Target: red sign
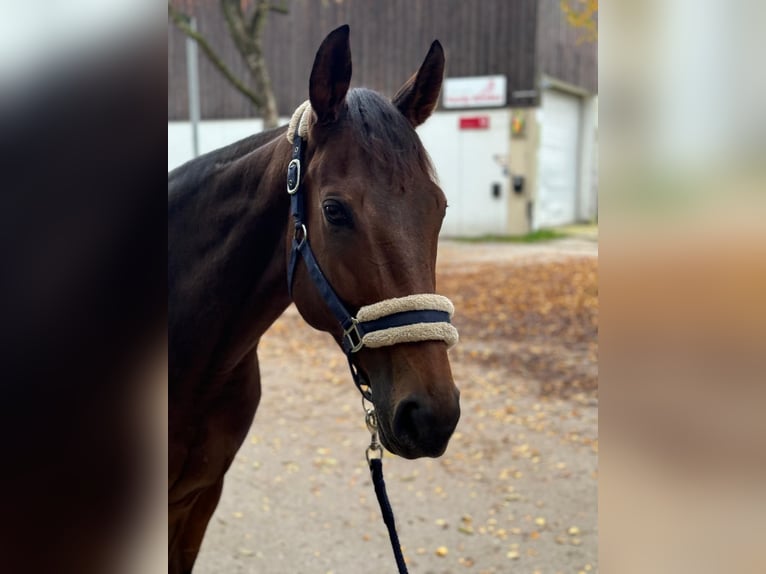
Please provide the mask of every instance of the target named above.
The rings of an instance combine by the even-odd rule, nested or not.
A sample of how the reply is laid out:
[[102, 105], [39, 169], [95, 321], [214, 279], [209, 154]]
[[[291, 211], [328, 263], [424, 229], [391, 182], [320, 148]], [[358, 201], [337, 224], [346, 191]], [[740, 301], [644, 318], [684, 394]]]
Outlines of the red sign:
[[459, 129], [489, 129], [489, 116], [473, 116], [469, 117], [459, 117]]

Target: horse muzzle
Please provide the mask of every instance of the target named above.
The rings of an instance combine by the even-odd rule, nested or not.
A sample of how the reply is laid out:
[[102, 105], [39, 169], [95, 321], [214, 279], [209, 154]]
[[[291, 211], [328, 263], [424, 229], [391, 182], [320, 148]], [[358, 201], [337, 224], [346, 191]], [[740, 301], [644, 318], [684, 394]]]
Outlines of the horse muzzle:
[[413, 394], [398, 402], [394, 409], [391, 425], [392, 439], [387, 446], [385, 439], [389, 437], [382, 432], [384, 445], [392, 452], [402, 457], [411, 459], [423, 457], [440, 457], [444, 452], [460, 418], [459, 393], [456, 388], [454, 399], [446, 405], [441, 403], [437, 404], [432, 400]]
[[412, 395], [400, 401], [394, 406], [392, 416], [380, 416], [385, 409], [378, 409], [379, 434], [381, 442], [388, 451], [404, 458], [413, 459], [424, 457], [436, 458], [444, 453], [460, 417], [460, 408], [456, 389], [454, 401], [450, 405], [437, 407], [431, 402], [417, 395]]

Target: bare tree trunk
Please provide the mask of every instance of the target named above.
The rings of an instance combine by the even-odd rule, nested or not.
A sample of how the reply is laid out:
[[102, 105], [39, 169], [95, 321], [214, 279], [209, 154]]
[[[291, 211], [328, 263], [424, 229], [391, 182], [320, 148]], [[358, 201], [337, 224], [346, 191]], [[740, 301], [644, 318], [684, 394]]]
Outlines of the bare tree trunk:
[[262, 99], [245, 86], [243, 82], [236, 77], [201, 34], [191, 28], [190, 24], [189, 17], [177, 10], [169, 3], [168, 6], [168, 14], [171, 19], [177, 28], [187, 36], [195, 41], [202, 50], [213, 65], [232, 85], [236, 89], [241, 93], [259, 110], [262, 104]]
[[288, 13], [284, 0], [280, 5], [273, 4], [268, 0], [255, 0], [252, 15], [248, 18], [243, 11], [240, 0], [220, 0], [221, 8], [234, 43], [253, 76], [255, 85], [255, 90], [249, 89], [227, 66], [202, 35], [189, 27], [189, 17], [178, 10], [168, 1], [168, 15], [179, 30], [189, 37], [195, 40], [210, 61], [231, 84], [250, 101], [263, 118], [265, 130], [278, 125], [278, 111], [276, 101], [262, 48], [262, 30], [270, 11]]
[[278, 125], [278, 112], [270, 78], [262, 48], [262, 31], [269, 12], [273, 10], [281, 10], [271, 4], [269, 0], [257, 0], [249, 23], [244, 14], [240, 0], [221, 0], [221, 5], [231, 36], [253, 76], [257, 93], [262, 94], [262, 102], [260, 108], [264, 122], [264, 128], [268, 129]]

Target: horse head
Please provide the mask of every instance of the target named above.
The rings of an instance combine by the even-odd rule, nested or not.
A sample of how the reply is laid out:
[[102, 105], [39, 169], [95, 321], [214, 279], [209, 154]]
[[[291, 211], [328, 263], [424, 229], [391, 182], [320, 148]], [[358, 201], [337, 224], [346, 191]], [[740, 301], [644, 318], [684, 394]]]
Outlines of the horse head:
[[[421, 67], [390, 100], [368, 89], [349, 89], [352, 68], [347, 25], [330, 33], [318, 49], [310, 76], [309, 89], [311, 107], [303, 163], [302, 181], [306, 231], [317, 262], [333, 290], [351, 312], [376, 302], [418, 294], [434, 294], [438, 235], [446, 209], [446, 197], [436, 182], [430, 160], [414, 129], [428, 118], [437, 104], [444, 71], [444, 53], [438, 41], [434, 41]], [[373, 348], [363, 347], [353, 357], [360, 374], [369, 382], [383, 445], [392, 452], [407, 458], [442, 455], [460, 416], [459, 392], [454, 383], [444, 340], [423, 340]], [[341, 343], [344, 333], [303, 264], [297, 264], [292, 282], [292, 297], [303, 318], [313, 327], [330, 333]], [[293, 240], [292, 230], [288, 237], [288, 250]]]

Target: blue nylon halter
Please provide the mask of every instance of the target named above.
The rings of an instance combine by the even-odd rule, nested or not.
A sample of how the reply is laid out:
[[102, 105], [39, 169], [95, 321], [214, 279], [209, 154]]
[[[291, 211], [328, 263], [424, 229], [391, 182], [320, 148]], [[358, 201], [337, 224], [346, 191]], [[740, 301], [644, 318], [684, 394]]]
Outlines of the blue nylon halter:
[[367, 333], [397, 327], [422, 323], [450, 323], [450, 313], [437, 310], [415, 310], [396, 313], [365, 322], [359, 322], [348, 310], [331, 286], [322, 271], [311, 249], [306, 228], [305, 207], [305, 199], [302, 189], [303, 172], [302, 163], [305, 145], [296, 128], [292, 146], [292, 157], [287, 169], [287, 191], [291, 198], [291, 211], [295, 227], [287, 273], [288, 291], [292, 299], [292, 286], [299, 253], [303, 260], [310, 278], [324, 301], [342, 327], [344, 332], [341, 344], [348, 360], [354, 382], [364, 397], [371, 401], [370, 384], [364, 380], [353, 362], [352, 356], [363, 347], [363, 338]]

